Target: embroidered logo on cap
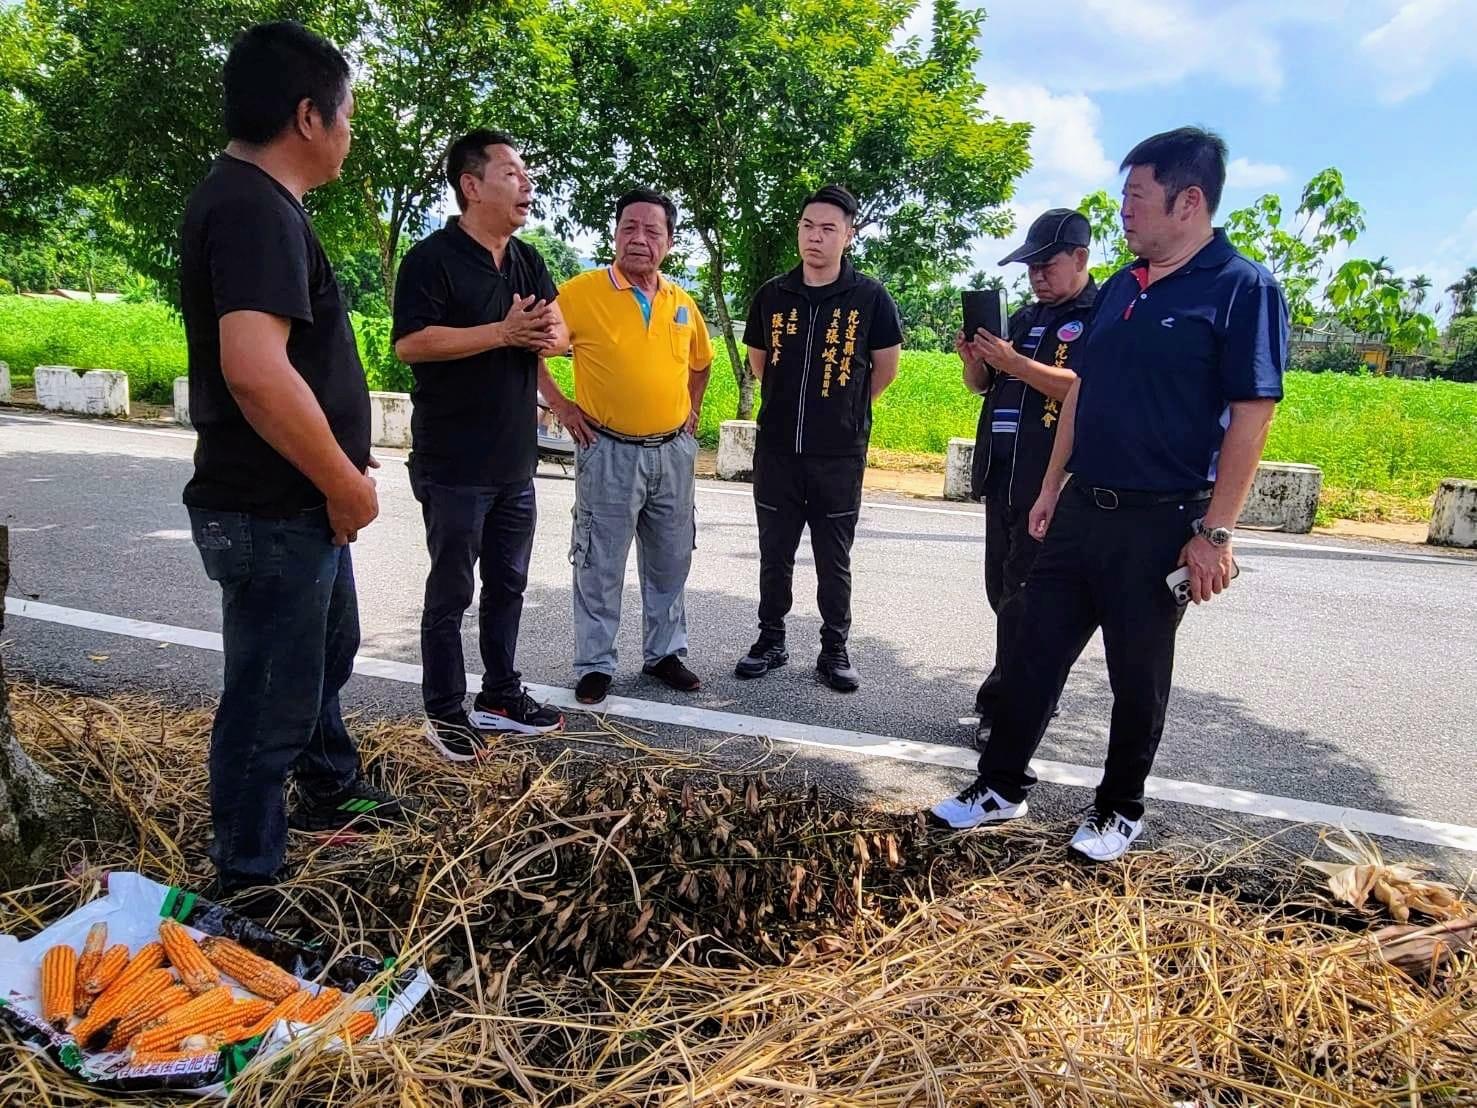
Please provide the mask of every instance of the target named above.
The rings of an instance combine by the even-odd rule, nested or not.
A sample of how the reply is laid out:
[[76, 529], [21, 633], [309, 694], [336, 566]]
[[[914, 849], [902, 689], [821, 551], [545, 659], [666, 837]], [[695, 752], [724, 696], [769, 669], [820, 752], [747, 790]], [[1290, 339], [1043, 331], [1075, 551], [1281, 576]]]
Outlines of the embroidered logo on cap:
[[1075, 320], [1064, 324], [1058, 329], [1057, 336], [1060, 341], [1070, 343], [1080, 337], [1084, 330], [1084, 323]]

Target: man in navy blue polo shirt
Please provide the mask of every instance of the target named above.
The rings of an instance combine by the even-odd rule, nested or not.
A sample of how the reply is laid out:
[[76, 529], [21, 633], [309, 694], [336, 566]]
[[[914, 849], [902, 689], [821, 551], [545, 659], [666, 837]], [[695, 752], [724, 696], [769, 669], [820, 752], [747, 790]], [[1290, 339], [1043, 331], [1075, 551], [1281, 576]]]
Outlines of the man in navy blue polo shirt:
[[1044, 545], [1021, 596], [1020, 635], [1006, 659], [1002, 690], [976, 780], [956, 797], [933, 806], [934, 821], [963, 829], [1022, 817], [1035, 776], [1028, 766], [1068, 673], [1093, 633], [1101, 627], [1114, 701], [1105, 767], [1092, 812], [1072, 837], [1071, 848], [1096, 862], [1119, 858], [1143, 831], [1144, 789], [1161, 735], [1171, 686], [1175, 634], [1185, 608], [1165, 579], [1180, 566], [1188, 571], [1187, 599], [1200, 604], [1228, 588], [1234, 573], [1231, 533], [1251, 486], [1282, 385], [1289, 322], [1283, 292], [1266, 270], [1237, 253], [1212, 220], [1225, 180], [1226, 147], [1218, 135], [1185, 127], [1146, 139], [1126, 157], [1122, 217], [1127, 242], [1139, 258], [1102, 285], [1077, 377], [1065, 401], [1052, 458], [1027, 525]]

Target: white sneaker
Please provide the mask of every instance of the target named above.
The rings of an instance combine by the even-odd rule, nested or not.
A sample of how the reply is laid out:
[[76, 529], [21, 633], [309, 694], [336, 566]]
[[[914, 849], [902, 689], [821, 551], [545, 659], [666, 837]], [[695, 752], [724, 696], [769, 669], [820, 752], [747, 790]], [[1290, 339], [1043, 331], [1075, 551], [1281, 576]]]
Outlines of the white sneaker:
[[1134, 821], [1116, 812], [1104, 812], [1094, 811], [1081, 824], [1070, 841], [1070, 848], [1096, 862], [1112, 861], [1122, 857], [1137, 838], [1142, 834], [1144, 823], [1142, 819]]
[[968, 829], [986, 824], [1004, 822], [1025, 816], [1029, 807], [1025, 800], [1015, 805], [988, 787], [976, 782], [955, 797], [941, 802], [930, 809], [930, 814], [934, 822], [956, 830]]

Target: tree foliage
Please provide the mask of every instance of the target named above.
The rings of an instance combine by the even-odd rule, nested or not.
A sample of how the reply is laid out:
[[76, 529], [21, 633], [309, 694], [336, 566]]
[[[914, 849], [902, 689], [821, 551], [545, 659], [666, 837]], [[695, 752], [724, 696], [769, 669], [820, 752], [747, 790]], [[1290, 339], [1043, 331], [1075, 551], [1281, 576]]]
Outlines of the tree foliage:
[[1388, 343], [1395, 352], [1409, 353], [1437, 340], [1437, 331], [1432, 317], [1410, 308], [1402, 283], [1388, 278], [1387, 271], [1376, 262], [1363, 259], [1353, 259], [1343, 264], [1329, 283], [1326, 294], [1337, 320], [1356, 333]]
[[1009, 219], [998, 208], [1027, 164], [1027, 127], [986, 117], [977, 106], [983, 89], [973, 72], [982, 13], [962, 11], [956, 0], [939, 0], [934, 7], [931, 43], [892, 44], [916, 0], [598, 0], [566, 12], [572, 77], [577, 91], [569, 118], [549, 121], [561, 138], [555, 180], [574, 220], [589, 228], [608, 228], [614, 196], [633, 183], [649, 184], [676, 197], [707, 262], [704, 273], [740, 388], [739, 414], [752, 410], [752, 382], [733, 336], [732, 320], [764, 280], [794, 264], [797, 210], [806, 193], [831, 180], [846, 184], [861, 199], [862, 262], [890, 282], [915, 276], [923, 267], [949, 264], [980, 231], [1006, 231]]

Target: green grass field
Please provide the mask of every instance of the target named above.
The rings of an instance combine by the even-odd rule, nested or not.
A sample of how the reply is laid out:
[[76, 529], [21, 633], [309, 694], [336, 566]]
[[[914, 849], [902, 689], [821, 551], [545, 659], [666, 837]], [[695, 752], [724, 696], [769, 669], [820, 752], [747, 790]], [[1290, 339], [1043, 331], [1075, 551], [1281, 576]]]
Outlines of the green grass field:
[[[1387, 510], [1373, 501], [1387, 497], [1405, 514], [1422, 515], [1438, 482], [1445, 477], [1477, 478], [1477, 385], [1294, 372], [1287, 377], [1287, 398], [1279, 407], [1266, 453], [1268, 459], [1311, 463], [1324, 469], [1326, 493], [1322, 515], [1359, 517]], [[0, 295], [0, 361], [8, 362], [17, 385], [27, 385], [34, 365], [57, 364], [126, 370], [136, 400], [169, 403], [173, 378], [185, 372], [184, 340], [177, 318], [163, 305], [81, 304]], [[973, 435], [980, 402], [962, 387], [957, 360], [951, 355], [905, 351], [899, 379], [877, 405], [872, 445], [880, 449], [919, 454], [941, 454], [950, 437]], [[719, 423], [736, 412], [737, 386], [721, 345], [701, 418], [701, 436], [708, 445], [716, 444]], [[567, 359], [555, 359], [551, 367], [564, 388], [571, 388], [571, 369]]]

